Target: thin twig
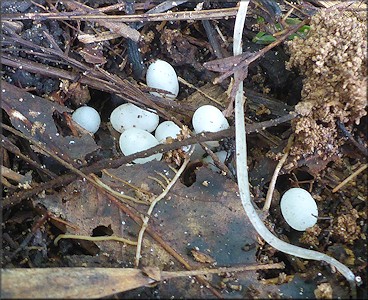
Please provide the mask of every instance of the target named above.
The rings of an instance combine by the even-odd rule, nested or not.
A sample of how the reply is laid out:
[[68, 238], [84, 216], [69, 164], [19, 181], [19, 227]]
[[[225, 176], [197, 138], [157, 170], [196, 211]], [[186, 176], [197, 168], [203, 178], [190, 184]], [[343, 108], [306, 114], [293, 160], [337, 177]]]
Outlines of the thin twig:
[[284, 150], [284, 154], [278, 163], [275, 169], [274, 173], [270, 182], [266, 197], [265, 202], [263, 209], [264, 212], [268, 212], [270, 208], [272, 199], [273, 192], [275, 187], [278, 175], [281, 169], [287, 158], [291, 148], [294, 137], [293, 133], [289, 138], [288, 141], [287, 145]]
[[[109, 20], [108, 16], [101, 12], [96, 12], [98, 13], [96, 14], [100, 16], [99, 24], [107, 28], [111, 31], [115, 33], [119, 34], [124, 37], [132, 40], [137, 42], [140, 40], [141, 36], [139, 32], [135, 29], [130, 27], [124, 23], [123, 22], [119, 22], [119, 24], [111, 22]], [[82, 9], [84, 14], [93, 14], [94, 10], [86, 5], [79, 3], [76, 1], [66, 1], [64, 4], [66, 7], [74, 11], [79, 11], [79, 13]]]
[[136, 199], [133, 197], [127, 195], [121, 194], [121, 193], [114, 190], [109, 186], [100, 180], [95, 174], [91, 173], [90, 175], [99, 186], [106, 190], [112, 195], [119, 199], [121, 199], [124, 203], [124, 200], [132, 201], [132, 202], [140, 204], [145, 204], [145, 205], [149, 204], [147, 202]]
[[343, 123], [338, 120], [336, 122], [338, 126], [342, 132], [347, 138], [364, 156], [368, 156], [368, 152], [367, 148], [363, 145], [357, 142], [352, 135], [348, 130]]
[[234, 272], [253, 271], [265, 270], [274, 269], [284, 269], [285, 267], [284, 263], [280, 263], [262, 264], [251, 265], [247, 265], [240, 267], [223, 267], [212, 269], [205, 269], [185, 271], [175, 271], [177, 272], [169, 271], [161, 271], [160, 276], [161, 274], [161, 279], [166, 279], [175, 278], [179, 276], [193, 276], [209, 274], [214, 274]]
[[75, 239], [93, 241], [93, 242], [98, 241], [112, 241], [110, 240], [121, 242], [129, 245], [133, 245], [133, 246], [137, 245], [137, 242], [126, 239], [121, 237], [113, 236], [87, 236], [81, 235], [65, 234], [61, 234], [56, 237], [54, 241], [54, 246], [55, 244], [56, 246], [60, 239]]
[[223, 58], [223, 56], [219, 42], [216, 35], [216, 32], [211, 23], [209, 20], [202, 20], [202, 24], [206, 32], [209, 42], [216, 57], [220, 59], [221, 58]]
[[138, 267], [141, 254], [141, 250], [143, 238], [144, 233], [148, 225], [148, 222], [151, 215], [156, 204], [167, 195], [167, 194], [179, 178], [185, 169], [190, 160], [190, 157], [194, 150], [195, 146], [191, 146], [191, 148], [184, 160], [182, 165], [179, 169], [178, 171], [170, 182], [166, 187], [162, 193], [153, 200], [144, 218], [143, 219], [143, 223], [140, 230], [138, 237], [138, 244], [136, 249], [135, 266]]
[[368, 167], [368, 164], [363, 164], [362, 166], [350, 175], [344, 180], [335, 187], [332, 191], [334, 193], [341, 189], [343, 187], [350, 181], [360, 174], [362, 172]]
[[35, 13], [13, 14], [2, 14], [2, 20], [28, 20], [26, 19], [35, 20], [67, 20], [94, 21], [102, 22], [100, 21], [104, 20], [110, 23], [121, 24], [121, 22], [156, 22], [160, 21], [201, 20], [211, 19], [211, 20], [228, 18], [236, 15], [237, 10], [236, 6], [231, 8], [214, 9], [208, 10], [194, 11], [171, 12], [148, 14], [124, 15], [103, 15], [99, 14], [75, 12], [45, 13]]
[[101, 172], [112, 178], [130, 187], [134, 190], [145, 194], [148, 196], [151, 196], [152, 194], [152, 193], [148, 191], [138, 187], [118, 177], [104, 169], [104, 170]]

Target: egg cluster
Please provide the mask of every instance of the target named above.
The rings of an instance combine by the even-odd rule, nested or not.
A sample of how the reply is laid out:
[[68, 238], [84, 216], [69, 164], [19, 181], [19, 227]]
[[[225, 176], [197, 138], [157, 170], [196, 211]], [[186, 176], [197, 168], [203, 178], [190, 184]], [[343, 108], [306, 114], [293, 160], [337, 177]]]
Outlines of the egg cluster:
[[[119, 140], [119, 146], [124, 155], [130, 155], [153, 147], [161, 143], [165, 143], [168, 137], [177, 138], [181, 131], [180, 127], [171, 121], [165, 121], [161, 123], [156, 111], [143, 109], [131, 103], [125, 103], [115, 108], [110, 115], [110, 121], [113, 128], [117, 131], [121, 133]], [[173, 67], [167, 62], [161, 60], [157, 60], [149, 66], [147, 71], [146, 80], [148, 87], [163, 90], [168, 92], [167, 94], [152, 92], [152, 94], [160, 97], [164, 97], [170, 100], [175, 100], [179, 92], [179, 85], [177, 76]], [[219, 109], [211, 105], [204, 105], [195, 110], [192, 120], [192, 125], [195, 133], [208, 132], [217, 132], [229, 128], [229, 124], [227, 120]], [[84, 106], [76, 109], [72, 116], [73, 120], [88, 131], [94, 134], [98, 130], [101, 120], [97, 111], [91, 107]], [[163, 154], [156, 154], [149, 157], [137, 159], [133, 162], [141, 164], [155, 159], [160, 160]], [[201, 158], [204, 152], [198, 144], [195, 153], [193, 153], [194, 158]], [[206, 143], [212, 148], [219, 145], [217, 141], [214, 141]], [[226, 152], [220, 153], [220, 160], [224, 161], [226, 156]], [[209, 157], [204, 160], [212, 167], [213, 163]], [[187, 151], [190, 147], [183, 147], [183, 151]]]

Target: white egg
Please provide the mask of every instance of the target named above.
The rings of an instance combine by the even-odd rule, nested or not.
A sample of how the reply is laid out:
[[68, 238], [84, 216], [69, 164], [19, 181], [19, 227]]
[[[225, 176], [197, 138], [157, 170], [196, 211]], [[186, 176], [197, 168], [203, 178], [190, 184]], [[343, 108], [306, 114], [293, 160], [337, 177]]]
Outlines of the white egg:
[[82, 106], [75, 110], [72, 115], [72, 119], [82, 127], [88, 131], [92, 133], [93, 133], [97, 132], [99, 128], [101, 123], [101, 119], [99, 114], [94, 108], [86, 106]]
[[165, 61], [158, 59], [150, 65], [147, 70], [146, 77], [146, 82], [148, 87], [160, 89], [167, 91], [174, 95], [168, 94], [162, 95], [155, 92], [151, 92], [153, 95], [161, 97], [164, 96], [170, 99], [174, 100], [179, 92], [179, 85], [177, 75], [174, 69], [170, 64]]
[[[198, 108], [193, 115], [192, 119], [192, 123], [195, 133], [208, 132], [216, 132], [227, 129], [230, 127], [227, 120], [219, 109], [211, 105], [205, 105]], [[207, 141], [206, 144], [212, 149], [219, 146], [219, 141]]]
[[156, 113], [145, 110], [133, 104], [129, 103], [125, 103], [115, 108], [112, 112], [110, 116], [110, 122], [114, 129], [121, 133], [125, 130], [134, 127], [144, 130], [148, 132], [153, 132], [159, 124], [159, 117]]
[[[155, 146], [159, 144], [158, 140], [154, 136], [148, 132], [144, 130], [137, 128], [129, 128], [122, 133], [119, 139], [120, 148], [124, 155], [128, 155], [136, 153], [150, 148]], [[139, 164], [143, 164], [154, 159], [159, 160], [162, 158], [162, 154], [156, 154], [148, 157], [135, 159], [133, 162]]]
[[171, 121], [165, 121], [158, 125], [157, 129], [156, 127], [155, 135], [156, 139], [161, 143], [165, 142], [166, 138], [169, 137], [176, 139], [178, 134], [180, 134], [181, 130], [180, 127], [173, 122]]
[[300, 231], [304, 231], [308, 228], [316, 224], [318, 215], [318, 210], [317, 205], [315, 201], [309, 192], [303, 189], [299, 188], [291, 188], [282, 196], [280, 205], [282, 214], [287, 223], [294, 229]]
[[207, 132], [215, 132], [223, 130], [229, 128], [228, 122], [220, 110], [214, 106], [210, 105], [203, 105], [197, 109], [193, 115], [192, 120], [192, 124], [194, 129], [196, 133]]
[[[216, 167], [216, 166], [211, 156], [208, 156], [202, 159], [202, 161], [208, 164], [208, 167], [212, 170], [216, 172], [216, 171], [220, 171], [220, 169]], [[220, 160], [223, 164], [225, 161], [227, 156], [227, 152], [225, 151], [219, 151], [214, 153], [219, 158], [219, 162]]]

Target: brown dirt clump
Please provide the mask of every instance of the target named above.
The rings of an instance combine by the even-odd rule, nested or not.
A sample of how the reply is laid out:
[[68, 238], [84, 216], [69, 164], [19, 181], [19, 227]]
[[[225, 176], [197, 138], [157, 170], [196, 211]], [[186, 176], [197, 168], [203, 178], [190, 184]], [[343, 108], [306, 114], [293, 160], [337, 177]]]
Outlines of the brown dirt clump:
[[343, 142], [337, 135], [336, 121], [338, 120], [350, 129], [354, 123], [359, 124], [360, 119], [367, 114], [366, 110], [367, 102], [367, 45], [366, 41], [367, 31], [366, 23], [358, 20], [355, 16], [346, 16], [343, 12], [322, 10], [311, 18], [311, 28], [306, 39], [296, 38], [288, 44], [291, 57], [287, 64], [287, 68], [297, 67], [304, 76], [302, 94], [302, 99], [295, 107], [296, 112], [301, 115], [291, 123], [297, 138], [290, 153], [298, 159], [311, 154], [318, 153], [323, 157], [327, 157], [337, 153], [338, 148]]
[[357, 226], [357, 221], [359, 217], [359, 213], [356, 209], [352, 209], [347, 213], [343, 215], [338, 216], [334, 222], [333, 230], [332, 235], [336, 238], [350, 244], [353, 244], [355, 240], [361, 238], [361, 228], [358, 224]]

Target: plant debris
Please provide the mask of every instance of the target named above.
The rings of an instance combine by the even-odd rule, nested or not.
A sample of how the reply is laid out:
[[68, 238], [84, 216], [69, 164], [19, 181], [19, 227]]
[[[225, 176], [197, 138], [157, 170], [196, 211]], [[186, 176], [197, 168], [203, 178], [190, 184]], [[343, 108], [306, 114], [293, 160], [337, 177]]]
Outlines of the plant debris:
[[[2, 235], [1, 294], [10, 298], [55, 296], [59, 297], [172, 298], [286, 298], [325, 299], [354, 297], [344, 277], [328, 264], [290, 255], [269, 244], [258, 235], [241, 203], [239, 193], [247, 184], [239, 185], [239, 170], [249, 169], [250, 203], [266, 229], [283, 242], [328, 255], [345, 265], [363, 283], [357, 286], [357, 298], [364, 298], [367, 292], [367, 145], [367, 5], [362, 1], [298, 1], [250, 0], [241, 37], [243, 54], [232, 57], [235, 26], [243, 1], [110, 1], [38, 1], [2, 1], [1, 87], [2, 129], [1, 137]], [[120, 135], [111, 125], [110, 114], [116, 107], [127, 102], [158, 113], [160, 122], [171, 120], [183, 130], [180, 135], [154, 147], [128, 156], [122, 155], [118, 143]], [[300, 233], [287, 225], [280, 211], [280, 198], [292, 186], [310, 191], [318, 207], [318, 224]], [[156, 58], [171, 63], [178, 76], [179, 92], [175, 101], [151, 95], [155, 90], [146, 86], [145, 72]], [[194, 113], [201, 105], [215, 105], [226, 117], [231, 128], [217, 132], [195, 134], [191, 120]], [[237, 98], [243, 103], [247, 148], [247, 162], [237, 163], [239, 140], [235, 140], [236, 124], [233, 104], [238, 84], [244, 81], [244, 93]], [[101, 124], [97, 132], [91, 134], [74, 122], [70, 115], [85, 104], [100, 113]], [[132, 161], [161, 153], [164, 159], [139, 165]], [[201, 160], [210, 156], [217, 168], [213, 170]], [[186, 149], [195, 144], [195, 151], [189, 158]], [[215, 154], [219, 151], [226, 154], [224, 163]], [[219, 141], [213, 149], [205, 144], [210, 141]]]

